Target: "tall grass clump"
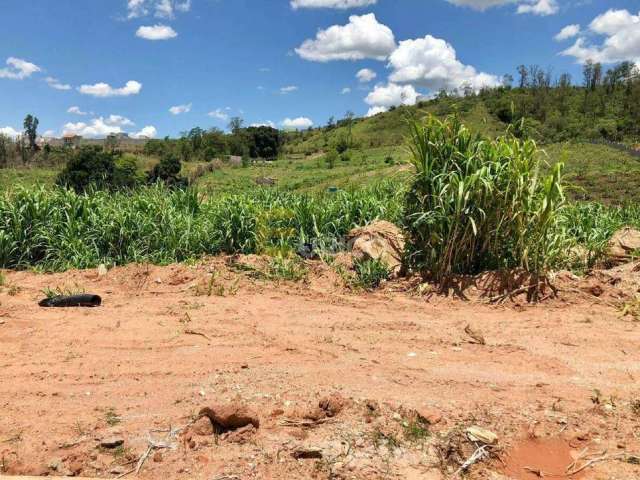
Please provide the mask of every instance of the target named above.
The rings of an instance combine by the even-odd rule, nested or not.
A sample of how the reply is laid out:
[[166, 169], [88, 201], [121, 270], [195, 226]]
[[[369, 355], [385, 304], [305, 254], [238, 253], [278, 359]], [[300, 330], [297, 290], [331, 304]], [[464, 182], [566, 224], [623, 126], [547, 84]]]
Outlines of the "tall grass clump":
[[454, 117], [441, 121], [431, 117], [424, 121], [411, 121], [410, 126], [409, 148], [415, 172], [406, 200], [404, 219], [409, 238], [408, 261], [410, 265], [444, 284], [454, 275], [476, 273], [486, 270], [520, 268], [536, 274], [542, 273], [561, 258], [568, 242], [558, 222], [564, 203], [560, 164], [556, 165], [549, 176], [542, 176], [536, 154], [536, 144], [530, 140], [521, 140], [509, 133], [495, 140], [489, 140], [473, 135]]
[[132, 262], [170, 263], [218, 253], [261, 253], [293, 251], [302, 243], [337, 243], [351, 229], [378, 219], [398, 221], [402, 210], [402, 188], [391, 184], [336, 194], [303, 195], [266, 189], [237, 195], [205, 196], [193, 190], [171, 189], [160, 184], [129, 191], [112, 192], [104, 191], [76, 192], [62, 188], [50, 189], [20, 189], [0, 195], [0, 268], [22, 269], [32, 267], [57, 271], [73, 268], [90, 268], [102, 263], [120, 265]]

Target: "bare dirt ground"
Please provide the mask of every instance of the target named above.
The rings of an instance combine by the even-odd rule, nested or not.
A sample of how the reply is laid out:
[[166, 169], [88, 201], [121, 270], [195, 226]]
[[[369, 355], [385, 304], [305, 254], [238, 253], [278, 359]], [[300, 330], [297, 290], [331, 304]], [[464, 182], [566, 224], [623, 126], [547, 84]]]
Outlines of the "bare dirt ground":
[[[78, 475], [84, 477], [134, 476], [171, 479], [372, 479], [385, 478], [430, 479], [454, 478], [459, 467], [481, 445], [470, 441], [464, 430], [475, 425], [496, 433], [499, 441], [465, 474], [472, 479], [537, 478], [638, 479], [640, 443], [640, 324], [621, 314], [620, 307], [637, 286], [606, 277], [567, 281], [558, 298], [534, 306], [511, 301], [502, 305], [417, 294], [405, 284], [392, 282], [376, 293], [350, 292], [327, 267], [314, 266], [308, 282], [278, 283], [257, 280], [228, 267], [224, 259], [212, 259], [195, 266], [156, 267], [140, 265], [117, 268], [100, 277], [95, 270], [50, 274], [7, 272], [0, 299], [0, 475]], [[244, 405], [254, 411], [261, 425], [219, 435], [210, 434], [211, 425], [196, 419], [200, 408], [231, 403]], [[104, 297], [100, 308], [45, 309], [37, 306], [45, 288], [78, 288]], [[482, 335], [487, 344], [475, 343], [464, 327]], [[337, 402], [339, 408], [327, 408], [326, 396]], [[590, 461], [590, 467], [569, 476]]]

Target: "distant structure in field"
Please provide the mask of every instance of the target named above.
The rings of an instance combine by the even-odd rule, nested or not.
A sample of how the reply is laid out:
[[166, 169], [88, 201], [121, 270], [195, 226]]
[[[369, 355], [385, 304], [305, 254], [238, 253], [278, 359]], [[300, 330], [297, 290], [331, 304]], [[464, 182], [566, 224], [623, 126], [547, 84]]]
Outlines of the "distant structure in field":
[[75, 148], [79, 147], [83, 137], [75, 134], [65, 134], [62, 139], [63, 145], [63, 146], [68, 147]]

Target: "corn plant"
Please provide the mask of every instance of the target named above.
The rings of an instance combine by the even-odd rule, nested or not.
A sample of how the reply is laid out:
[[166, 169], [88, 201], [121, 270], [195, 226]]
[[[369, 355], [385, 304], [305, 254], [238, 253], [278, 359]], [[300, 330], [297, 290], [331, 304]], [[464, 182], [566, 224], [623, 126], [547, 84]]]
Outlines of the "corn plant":
[[409, 151], [415, 171], [412, 184], [406, 197], [405, 225], [409, 235], [408, 263], [443, 284], [455, 274], [471, 274], [490, 269], [522, 268], [535, 273], [541, 273], [557, 262], [567, 245], [567, 237], [559, 226], [559, 219], [564, 203], [561, 175], [562, 165], [556, 165], [549, 176], [541, 175], [534, 141], [520, 140], [508, 132], [505, 136], [492, 141], [473, 135], [453, 116], [441, 122], [432, 117], [424, 121], [410, 121]]

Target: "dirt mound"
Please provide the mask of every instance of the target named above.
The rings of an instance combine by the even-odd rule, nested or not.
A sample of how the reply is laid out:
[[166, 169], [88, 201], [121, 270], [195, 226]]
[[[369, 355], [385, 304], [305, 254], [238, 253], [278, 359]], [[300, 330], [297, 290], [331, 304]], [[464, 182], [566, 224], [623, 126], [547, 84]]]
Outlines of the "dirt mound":
[[637, 230], [630, 227], [625, 227], [615, 233], [609, 242], [608, 247], [608, 256], [610, 263], [617, 264], [628, 262], [640, 256], [640, 231]]
[[369, 225], [351, 230], [347, 235], [348, 245], [352, 252], [354, 258], [360, 260], [380, 260], [395, 274], [399, 273], [402, 266], [402, 260], [404, 252], [405, 240], [402, 231], [395, 225], [386, 221], [376, 221]]

